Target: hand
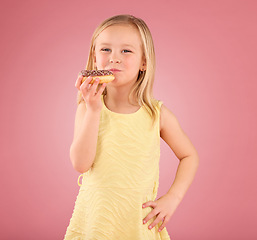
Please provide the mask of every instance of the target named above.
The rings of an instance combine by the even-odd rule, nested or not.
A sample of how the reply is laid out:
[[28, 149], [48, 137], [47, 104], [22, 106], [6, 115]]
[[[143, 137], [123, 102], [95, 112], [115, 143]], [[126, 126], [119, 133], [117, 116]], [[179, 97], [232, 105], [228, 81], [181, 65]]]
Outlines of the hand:
[[76, 88], [81, 91], [82, 95], [83, 98], [87, 105], [87, 109], [89, 109], [95, 111], [100, 111], [102, 107], [101, 96], [105, 88], [106, 84], [107, 83], [103, 83], [100, 87], [99, 83], [99, 79], [97, 78], [94, 82], [93, 84], [88, 84], [91, 82], [92, 78], [91, 76], [89, 77], [81, 84], [83, 77], [81, 74], [77, 79], [75, 85]]
[[162, 231], [163, 229], [167, 224], [180, 202], [180, 199], [175, 196], [176, 195], [169, 194], [165, 194], [157, 200], [155, 201], [151, 201], [144, 203], [142, 207], [144, 208], [146, 207], [150, 207], [154, 208], [143, 220], [143, 224], [147, 223], [149, 220], [155, 216], [157, 216], [155, 220], [147, 227], [151, 229], [157, 224], [161, 221], [163, 221], [163, 222], [158, 231]]

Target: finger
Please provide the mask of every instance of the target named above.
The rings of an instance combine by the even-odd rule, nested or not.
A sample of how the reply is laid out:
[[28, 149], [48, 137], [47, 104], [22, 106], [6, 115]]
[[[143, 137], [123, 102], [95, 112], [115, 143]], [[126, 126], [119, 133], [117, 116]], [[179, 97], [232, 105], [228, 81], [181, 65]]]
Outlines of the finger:
[[84, 99], [89, 95], [89, 91], [90, 91], [91, 84], [85, 85], [87, 84], [83, 84], [80, 86], [80, 90]]
[[167, 225], [168, 221], [169, 221], [167, 217], [164, 217], [164, 219], [161, 225], [158, 230], [159, 232], [163, 230], [163, 228]]
[[100, 78], [96, 78], [93, 84], [92, 85], [92, 86], [90, 90], [90, 94], [93, 96], [97, 95], [96, 94], [96, 90], [100, 80], [98, 79]]
[[[81, 85], [84, 85], [82, 84], [87, 85], [91, 82], [92, 78], [90, 75], [89, 77], [85, 78], [84, 76], [81, 80]], [[84, 80], [83, 81], [83, 79], [84, 79]]]
[[86, 77], [86, 80], [80, 85], [79, 90], [86, 89], [88, 89], [89, 86], [90, 88], [89, 83], [92, 79], [92, 78], [90, 75], [87, 79]]
[[161, 220], [165, 217], [164, 216], [159, 214], [155, 220], [147, 227], [150, 229], [151, 229], [161, 221], [163, 221]]
[[80, 86], [82, 81], [83, 77], [81, 74], [80, 77], [79, 75], [75, 83], [75, 87], [79, 89]]
[[96, 96], [102, 95], [103, 92], [107, 84], [108, 83], [103, 83], [101, 87], [99, 89], [96, 95], [98, 95]]
[[159, 212], [156, 210], [152, 210], [143, 220], [143, 224], [147, 223], [152, 217], [156, 216]]
[[151, 207], [155, 208], [157, 204], [157, 203], [153, 201], [150, 201], [145, 203], [141, 206], [144, 208], [151, 206]]
[[88, 85], [85, 84], [81, 84], [78, 89], [82, 92], [84, 92], [86, 89], [87, 91]]

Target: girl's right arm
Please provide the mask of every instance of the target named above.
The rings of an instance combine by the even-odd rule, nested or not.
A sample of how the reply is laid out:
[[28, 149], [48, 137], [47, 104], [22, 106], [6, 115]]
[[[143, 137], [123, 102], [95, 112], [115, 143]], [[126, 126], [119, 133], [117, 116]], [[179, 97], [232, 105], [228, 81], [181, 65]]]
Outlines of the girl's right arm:
[[106, 83], [102, 84], [97, 91], [98, 81], [95, 81], [93, 85], [88, 83], [93, 79], [89, 77], [81, 84], [83, 76], [79, 76], [77, 80], [75, 86], [81, 91], [84, 100], [78, 105], [75, 118], [74, 136], [73, 141], [70, 148], [70, 158], [73, 166], [76, 171], [83, 173], [89, 170], [93, 163], [95, 157], [99, 126], [101, 109], [102, 108], [101, 95], [105, 88]]

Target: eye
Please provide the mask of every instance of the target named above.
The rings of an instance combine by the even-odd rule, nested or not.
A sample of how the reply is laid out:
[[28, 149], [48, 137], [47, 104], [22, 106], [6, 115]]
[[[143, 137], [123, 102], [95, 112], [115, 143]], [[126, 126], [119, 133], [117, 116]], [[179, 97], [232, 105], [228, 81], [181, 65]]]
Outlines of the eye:
[[101, 51], [106, 52], [112, 51], [108, 48], [102, 48]]
[[132, 52], [132, 51], [125, 49], [121, 51], [125, 53], [131, 52]]

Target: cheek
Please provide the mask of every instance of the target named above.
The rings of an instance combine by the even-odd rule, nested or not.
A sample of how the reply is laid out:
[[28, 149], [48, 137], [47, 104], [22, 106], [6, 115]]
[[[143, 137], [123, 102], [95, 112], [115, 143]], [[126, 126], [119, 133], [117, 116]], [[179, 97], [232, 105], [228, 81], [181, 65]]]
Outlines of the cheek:
[[130, 58], [132, 59], [127, 59], [126, 63], [128, 64], [126, 65], [132, 69], [134, 69], [134, 71], [138, 71], [140, 67], [140, 61], [136, 58]]
[[101, 54], [97, 55], [96, 56], [96, 65], [99, 69], [101, 67], [102, 68], [106, 65], [107, 59], [107, 57], [103, 55], [99, 55]]

